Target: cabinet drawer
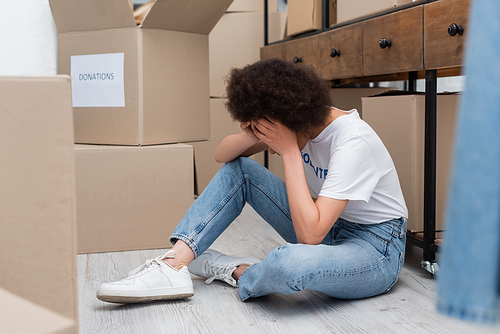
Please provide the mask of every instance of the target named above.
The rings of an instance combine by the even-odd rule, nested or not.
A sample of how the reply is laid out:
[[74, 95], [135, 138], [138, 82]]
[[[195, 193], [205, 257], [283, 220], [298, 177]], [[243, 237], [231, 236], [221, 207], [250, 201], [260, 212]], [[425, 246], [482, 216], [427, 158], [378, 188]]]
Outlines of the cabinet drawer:
[[299, 63], [312, 66], [316, 69], [318, 69], [318, 53], [317, 46], [318, 36], [310, 36], [312, 37], [307, 37], [289, 41], [285, 43], [286, 47], [285, 54], [286, 60], [291, 61], [295, 63]]
[[276, 58], [285, 59], [285, 43], [276, 43], [278, 44], [273, 44], [265, 46], [260, 49], [260, 56], [261, 60]]
[[323, 33], [318, 36], [318, 62], [319, 72], [322, 77], [328, 79], [333, 79], [351, 77], [357, 77], [362, 76], [362, 24], [356, 24], [340, 28]]
[[425, 69], [434, 69], [446, 67], [456, 67], [462, 65], [462, 57], [466, 38], [468, 17], [470, 2], [469, 0], [442, 0], [424, 6], [424, 39]]
[[[363, 74], [366, 76], [419, 70], [423, 69], [423, 6], [413, 8], [404, 10], [366, 21], [363, 24]], [[382, 40], [387, 45], [383, 48]]]

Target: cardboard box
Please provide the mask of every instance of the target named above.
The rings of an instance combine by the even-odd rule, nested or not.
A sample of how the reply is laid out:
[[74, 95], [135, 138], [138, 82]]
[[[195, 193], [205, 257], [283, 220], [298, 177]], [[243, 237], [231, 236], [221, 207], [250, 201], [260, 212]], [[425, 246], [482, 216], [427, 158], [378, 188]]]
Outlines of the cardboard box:
[[[384, 96], [363, 98], [363, 118], [375, 130], [386, 146], [395, 164], [409, 213], [408, 224], [408, 230], [415, 231], [423, 231], [424, 176], [425, 109], [425, 95]], [[455, 122], [459, 95], [438, 95], [437, 110], [437, 124], [436, 205], [436, 230], [444, 229], [444, 216], [452, 157]]]
[[321, 16], [322, 10], [322, 0], [289, 0], [287, 10], [287, 35], [292, 36], [314, 30], [321, 29], [322, 20]]
[[[188, 143], [193, 145], [195, 156], [194, 160], [195, 170], [195, 194], [198, 195], [205, 189], [208, 184], [223, 165], [215, 161], [215, 153], [218, 145], [227, 135], [237, 134], [242, 132], [238, 122], [233, 121], [224, 104], [228, 99], [216, 99], [214, 98], [210, 100], [211, 108], [211, 113], [210, 117], [212, 137], [209, 141], [197, 142]], [[262, 152], [253, 156], [252, 158], [262, 164], [264, 164], [264, 156]]]
[[336, 24], [337, 22], [337, 0], [329, 0], [329, 25], [330, 27]]
[[171, 246], [168, 238], [193, 203], [193, 151], [192, 146], [181, 144], [139, 147], [88, 145], [75, 145], [78, 240], [78, 253], [85, 253], [162, 248]]
[[410, 3], [413, 1], [411, 0], [379, 0], [375, 1], [371, 0], [337, 0], [337, 23], [339, 23], [350, 20], [394, 7]]
[[[394, 87], [375, 87], [373, 88], [335, 88], [330, 90], [333, 101], [333, 105], [337, 108], [344, 110], [356, 109], [362, 118], [362, 97], [366, 97], [379, 94], [391, 90], [398, 90]], [[273, 155], [269, 154], [269, 169], [284, 181], [285, 180], [282, 161], [281, 157], [277, 155]]]
[[31, 302], [27, 300], [0, 288], [0, 333], [33, 334], [69, 334], [78, 333], [78, 324], [74, 320], [61, 315]]
[[[210, 97], [226, 97], [225, 88], [226, 88], [225, 79], [230, 69], [234, 67], [239, 68], [260, 60], [260, 48], [264, 46], [264, 18], [262, 13], [228, 13], [223, 16], [209, 35], [210, 55]], [[281, 12], [269, 12], [269, 42], [274, 42], [283, 38], [286, 21], [286, 14]]]
[[358, 113], [359, 113], [361, 118], [363, 114], [362, 109], [362, 98], [380, 94], [387, 91], [397, 90], [397, 87], [375, 87], [371, 88], [334, 88], [330, 90], [331, 95], [333, 99], [333, 105], [338, 108], [342, 110], [346, 110], [357, 109]]
[[76, 249], [75, 198], [73, 140], [73, 121], [71, 98], [70, 78], [66, 76], [26, 77], [18, 78], [0, 77], [0, 272], [0, 286], [15, 294], [72, 319], [78, 319]]
[[144, 145], [209, 139], [209, 84], [208, 35], [233, 0], [191, 1], [178, 1], [158, 0], [140, 25], [136, 26], [132, 11], [127, 0], [49, 0], [58, 32], [58, 72], [72, 75], [73, 102], [75, 117], [75, 139], [77, 143], [132, 145]]
[[[321, 29], [322, 25], [322, 0], [288, 0], [287, 9], [287, 17], [286, 36], [293, 36], [308, 32], [315, 30]], [[337, 0], [329, 0], [329, 26], [334, 25], [337, 21]]]

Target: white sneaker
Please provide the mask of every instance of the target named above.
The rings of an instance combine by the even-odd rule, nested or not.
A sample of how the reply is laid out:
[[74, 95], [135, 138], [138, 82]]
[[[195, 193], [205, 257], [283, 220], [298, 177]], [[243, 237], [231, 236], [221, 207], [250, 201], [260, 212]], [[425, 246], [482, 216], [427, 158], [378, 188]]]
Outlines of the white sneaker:
[[175, 251], [169, 250], [162, 256], [147, 261], [139, 267], [128, 273], [128, 277], [116, 282], [106, 283], [102, 284], [97, 292], [97, 298], [103, 301], [115, 303], [130, 303], [145, 302], [157, 300], [180, 299], [191, 297], [194, 294], [192, 281], [187, 267], [185, 266], [178, 270], [166, 263], [161, 259], [175, 257]]
[[241, 265], [250, 265], [261, 262], [261, 259], [250, 257], [233, 257], [225, 255], [210, 248], [189, 264], [188, 268], [191, 273], [208, 279], [204, 283], [209, 284], [216, 279], [221, 280], [229, 284], [234, 287], [237, 287], [237, 281], [231, 276], [236, 268]]

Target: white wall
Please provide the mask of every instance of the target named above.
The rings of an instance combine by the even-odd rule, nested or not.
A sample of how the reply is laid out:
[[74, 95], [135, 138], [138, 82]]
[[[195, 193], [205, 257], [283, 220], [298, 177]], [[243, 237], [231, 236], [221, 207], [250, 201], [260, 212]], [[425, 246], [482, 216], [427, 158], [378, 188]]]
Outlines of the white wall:
[[48, 0], [0, 0], [0, 11], [1, 15], [0, 26], [0, 75], [5, 76], [44, 76], [57, 74], [57, 31], [52, 16], [49, 5]]
[[[447, 92], [460, 92], [464, 90], [465, 82], [465, 76], [456, 76], [454, 77], [450, 77], [438, 78], [437, 85], [437, 89], [438, 93]], [[418, 79], [417, 82], [417, 91], [425, 91], [425, 79]]]
[[[450, 92], [460, 92], [464, 91], [465, 81], [465, 76], [455, 76], [453, 77], [448, 77], [438, 78], [437, 83], [437, 93]], [[397, 87], [400, 91], [405, 89], [405, 81], [397, 81], [395, 82], [380, 82], [376, 85], [371, 82], [370, 87]], [[425, 92], [425, 79], [417, 79], [417, 85], [416, 90], [420, 92]]]

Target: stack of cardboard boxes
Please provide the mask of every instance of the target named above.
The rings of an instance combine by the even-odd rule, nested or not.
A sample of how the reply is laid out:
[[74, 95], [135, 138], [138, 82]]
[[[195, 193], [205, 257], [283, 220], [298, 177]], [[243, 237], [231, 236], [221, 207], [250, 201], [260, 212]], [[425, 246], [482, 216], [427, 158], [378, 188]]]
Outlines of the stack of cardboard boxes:
[[168, 247], [168, 236], [193, 202], [193, 148], [179, 142], [209, 139], [210, 134], [209, 113], [208, 34], [230, 4], [231, 0], [202, 1], [185, 3], [159, 0], [140, 26], [136, 26], [128, 0], [50, 0], [51, 9], [58, 29], [59, 58], [59, 72], [67, 75], [48, 77], [0, 77], [0, 185], [2, 189], [0, 196], [0, 307], [1, 311], [0, 332], [53, 333], [74, 333], [78, 331], [77, 272], [76, 253]]
[[59, 73], [70, 74], [75, 122], [75, 161], [78, 235], [78, 253], [84, 253], [169, 247], [169, 235], [193, 203], [193, 149], [191, 145], [178, 143], [205, 140], [210, 138], [209, 67], [208, 35], [230, 4], [232, 0], [196, 1], [185, 2], [157, 0], [140, 24], [136, 24], [131, 6], [127, 0], [49, 0], [58, 31], [58, 49]]

